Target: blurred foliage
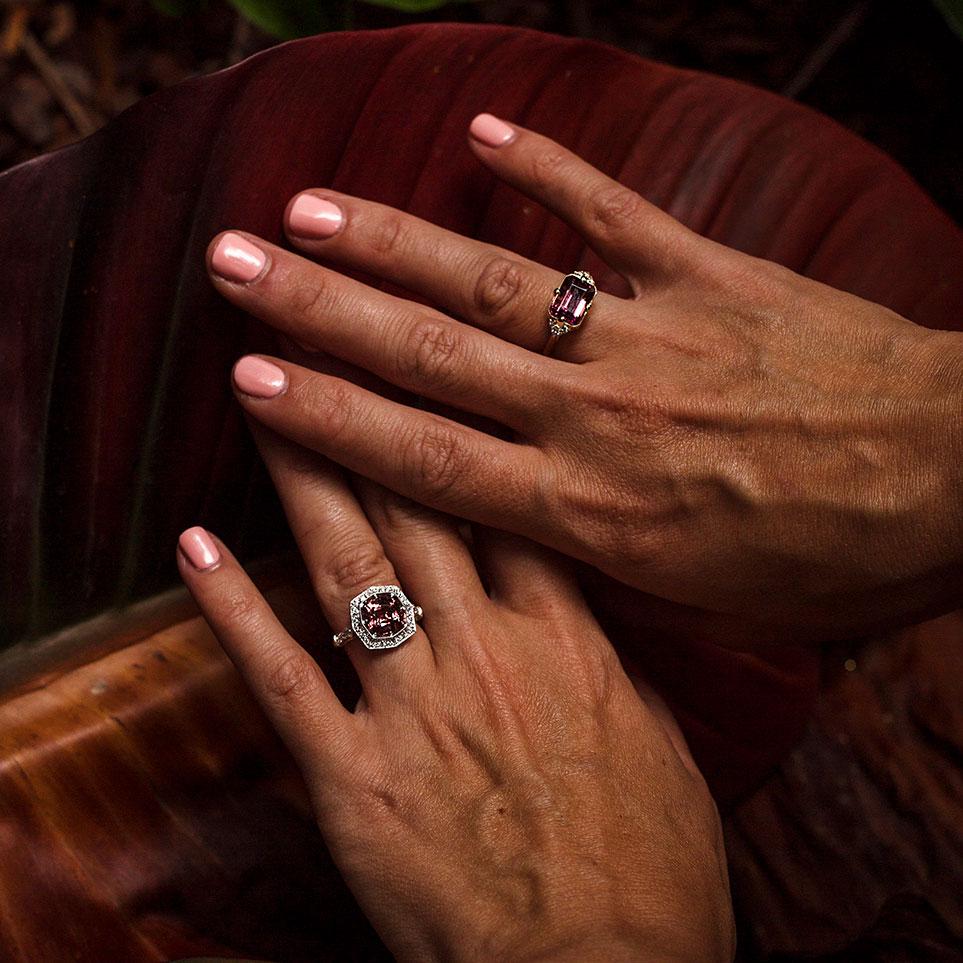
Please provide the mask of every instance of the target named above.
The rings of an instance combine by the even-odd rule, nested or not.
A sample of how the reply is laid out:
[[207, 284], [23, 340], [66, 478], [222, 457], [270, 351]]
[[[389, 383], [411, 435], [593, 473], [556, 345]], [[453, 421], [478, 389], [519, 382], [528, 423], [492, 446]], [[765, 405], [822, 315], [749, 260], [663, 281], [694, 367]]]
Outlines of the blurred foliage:
[[[247, 20], [274, 36], [284, 39], [315, 34], [328, 30], [350, 28], [353, 22], [352, 14], [353, 0], [228, 0]], [[384, 7], [411, 14], [424, 13], [444, 6], [452, 0], [362, 0], [371, 5]], [[152, 0], [153, 5], [163, 13], [173, 16], [182, 16], [197, 12], [207, 5], [208, 0]], [[470, 0], [457, 0], [457, 2], [470, 2]]]
[[343, 0], [230, 0], [233, 6], [247, 19], [262, 29], [275, 36], [285, 38], [310, 35], [342, 26], [349, 11], [349, 4]]
[[[285, 39], [313, 34], [328, 30], [350, 28], [353, 24], [352, 10], [355, 0], [228, 0], [247, 20], [274, 36]], [[365, 3], [411, 14], [425, 13], [442, 7], [451, 2], [472, 2], [472, 0], [359, 0]], [[952, 30], [963, 40], [963, 0], [931, 0]], [[199, 11], [208, 4], [208, 0], [151, 0], [155, 8], [171, 16], [182, 16]]]
[[946, 20], [949, 25], [957, 34], [963, 40], [963, 0], [932, 0]]

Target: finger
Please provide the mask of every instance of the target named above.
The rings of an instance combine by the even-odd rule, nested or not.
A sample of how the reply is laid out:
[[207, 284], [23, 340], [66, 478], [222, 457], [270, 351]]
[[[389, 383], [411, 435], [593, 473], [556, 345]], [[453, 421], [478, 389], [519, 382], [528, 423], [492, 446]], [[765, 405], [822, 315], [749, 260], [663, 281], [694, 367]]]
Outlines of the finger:
[[424, 610], [423, 626], [430, 636], [436, 659], [444, 657], [447, 643], [463, 634], [465, 625], [475, 619], [483, 606], [488, 600], [470, 551], [459, 533], [454, 519], [403, 497], [369, 480], [358, 478], [355, 485], [361, 503], [406, 589], [410, 589], [413, 598]]
[[[438, 415], [451, 419], [498, 437], [509, 437], [512, 433], [499, 423], [489, 418], [460, 410], [440, 402], [430, 404], [391, 384], [365, 370], [326, 353], [302, 348], [282, 334], [279, 355], [285, 359], [308, 369], [347, 380], [379, 395], [399, 402], [434, 411]], [[531, 424], [529, 424], [526, 436], [531, 434]]]
[[543, 534], [544, 506], [552, 478], [550, 458], [533, 446], [506, 441], [442, 417], [389, 400], [349, 382], [277, 359], [246, 355], [233, 368], [236, 397], [247, 412], [267, 427], [359, 474], [412, 499], [458, 517], [490, 524], [528, 534]]
[[[547, 337], [547, 310], [553, 292], [563, 277], [559, 272], [505, 249], [463, 236], [391, 207], [329, 190], [314, 189], [297, 195], [289, 202], [285, 216], [286, 231], [293, 245], [313, 256], [369, 272], [421, 295], [470, 324], [530, 350], [541, 352]], [[599, 292], [591, 309], [591, 338], [572, 339], [565, 356], [570, 361], [593, 360], [603, 343], [619, 299]]]
[[473, 530], [474, 553], [492, 598], [520, 611], [536, 609], [547, 613], [557, 609], [560, 600], [581, 599], [581, 594], [568, 562], [556, 552], [520, 536], [489, 527], [475, 526]]
[[[301, 342], [309, 343], [412, 392], [499, 420], [516, 429], [532, 419], [532, 412], [545, 412], [552, 407], [564, 363], [537, 355], [414, 302], [382, 292], [252, 236], [228, 232], [214, 239], [209, 250], [209, 265], [214, 283], [229, 300]], [[255, 277], [247, 276], [260, 264]]]
[[341, 704], [315, 660], [288, 634], [256, 587], [224, 544], [197, 526], [182, 533], [178, 542], [177, 563], [181, 576], [221, 644], [304, 772], [320, 777], [339, 771], [344, 761], [353, 757], [355, 719]]
[[682, 270], [698, 253], [702, 239], [668, 214], [547, 137], [487, 114], [480, 114], [473, 119], [469, 129], [469, 143], [476, 155], [502, 179], [546, 207], [573, 227], [608, 264], [633, 282], [637, 293], [641, 290], [640, 281], [649, 284], [658, 278], [669, 279]]
[[[408, 594], [382, 544], [340, 472], [329, 461], [255, 424], [254, 437], [275, 485], [323, 611], [335, 633], [350, 626], [350, 600], [372, 585], [397, 585]], [[427, 636], [420, 629], [398, 648], [385, 651], [370, 651], [356, 638], [348, 642], [345, 650], [358, 673], [368, 706], [376, 711], [386, 692], [391, 696], [407, 691], [411, 685], [423, 685], [435, 662]]]
[[[565, 557], [528, 539], [486, 527], [475, 526], [473, 530], [475, 555], [484, 574], [492, 599], [520, 612], [543, 615], [560, 625], [572, 620], [577, 625], [589, 612], [572, 566]], [[626, 675], [638, 694], [659, 720], [679, 758], [691, 773], [699, 775], [685, 738], [673, 714], [661, 696], [633, 669], [625, 669]], [[611, 650], [611, 644], [600, 628], [594, 638], [605, 651]], [[590, 645], [588, 638], [581, 638], [579, 645]]]

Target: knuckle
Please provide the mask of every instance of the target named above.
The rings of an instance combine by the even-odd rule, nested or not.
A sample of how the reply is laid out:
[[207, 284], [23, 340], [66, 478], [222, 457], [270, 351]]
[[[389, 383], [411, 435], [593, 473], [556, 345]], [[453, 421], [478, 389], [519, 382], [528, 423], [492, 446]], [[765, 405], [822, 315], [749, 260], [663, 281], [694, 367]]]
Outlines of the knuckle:
[[450, 323], [430, 318], [424, 318], [411, 325], [405, 337], [405, 343], [398, 356], [399, 373], [411, 384], [422, 387], [446, 388], [455, 380], [455, 369], [465, 361], [465, 342], [463, 337], [457, 333]]
[[382, 815], [396, 815], [403, 804], [397, 787], [389, 783], [373, 782], [366, 787], [367, 795], [367, 800], [373, 812]]
[[795, 289], [796, 276], [780, 265], [736, 251], [729, 251], [709, 267], [709, 278], [717, 297], [721, 296], [722, 305], [745, 323], [753, 324], [767, 321], [776, 306], [798, 300], [798, 293]]
[[330, 581], [339, 592], [354, 595], [359, 587], [363, 587], [383, 581], [389, 570], [388, 562], [381, 546], [373, 542], [367, 541], [362, 544], [355, 543], [344, 548], [334, 556], [329, 569]]
[[404, 248], [406, 235], [405, 219], [397, 214], [384, 213], [371, 227], [368, 244], [375, 253], [382, 256], [393, 254]]
[[650, 439], [658, 438], [671, 430], [675, 421], [672, 408], [666, 400], [660, 396], [645, 393], [632, 386], [627, 386], [616, 390], [613, 397], [613, 408], [618, 420], [623, 426], [627, 425], [637, 432]]
[[660, 435], [671, 427], [673, 421], [670, 408], [663, 397], [651, 391], [647, 391], [644, 384], [625, 383], [583, 384], [579, 393], [579, 402], [591, 411], [604, 431], [606, 425], [620, 437], [625, 437], [626, 431], [645, 440]]
[[304, 282], [290, 287], [291, 308], [296, 316], [301, 318], [316, 319], [330, 311], [334, 298], [332, 278], [323, 271], [311, 271], [311, 282]]
[[386, 760], [371, 760], [360, 774], [352, 788], [354, 797], [353, 811], [363, 813], [366, 824], [377, 823], [392, 823], [405, 818], [405, 814], [410, 802], [410, 786], [395, 777], [396, 766]]
[[521, 266], [516, 262], [503, 256], [495, 256], [488, 262], [480, 273], [475, 287], [473, 301], [475, 309], [484, 317], [494, 319], [505, 317], [522, 289], [523, 279]]
[[665, 568], [666, 560], [672, 557], [671, 552], [673, 537], [679, 537], [673, 531], [673, 516], [677, 516], [680, 508], [676, 499], [664, 493], [638, 495], [635, 501], [616, 510], [609, 519], [607, 528], [600, 528], [606, 549], [614, 553], [612, 557], [623, 559], [632, 569], [645, 575], [657, 573]]
[[387, 529], [392, 531], [419, 530], [420, 534], [426, 525], [434, 522], [438, 519], [432, 509], [384, 489], [371, 505], [366, 505], [366, 510], [374, 513], [378, 521]]
[[426, 490], [431, 494], [442, 497], [456, 487], [464, 473], [466, 458], [463, 450], [450, 429], [440, 426], [435, 426], [412, 434], [402, 448], [404, 469], [409, 485], [416, 491]]
[[243, 591], [233, 591], [226, 595], [223, 601], [223, 605], [227, 619], [231, 624], [243, 631], [253, 630], [259, 619], [259, 607], [256, 598], [247, 592]]
[[276, 664], [272, 666], [267, 675], [265, 685], [270, 696], [278, 701], [287, 702], [296, 702], [302, 700], [312, 692], [317, 682], [317, 666], [306, 653], [295, 653], [282, 656]]
[[591, 224], [600, 232], [619, 232], [638, 223], [644, 215], [645, 202], [638, 194], [620, 185], [603, 189], [593, 200], [590, 211]]
[[304, 412], [317, 433], [321, 435], [324, 440], [329, 441], [336, 439], [350, 420], [352, 415], [352, 396], [347, 384], [339, 379], [316, 376], [304, 378], [287, 392], [289, 401], [298, 410]]
[[558, 147], [549, 147], [545, 149], [537, 151], [532, 158], [530, 172], [534, 188], [546, 190], [555, 186], [566, 161], [566, 153]]

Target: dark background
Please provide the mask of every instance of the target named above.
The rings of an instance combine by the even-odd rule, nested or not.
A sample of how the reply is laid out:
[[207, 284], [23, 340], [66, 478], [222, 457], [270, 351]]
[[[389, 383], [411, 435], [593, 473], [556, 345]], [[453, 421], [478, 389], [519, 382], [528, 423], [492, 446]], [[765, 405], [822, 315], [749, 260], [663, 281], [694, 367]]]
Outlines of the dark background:
[[[351, 12], [356, 28], [378, 28], [429, 19], [506, 23], [599, 39], [657, 60], [734, 77], [780, 93], [821, 110], [894, 155], [959, 223], [963, 216], [963, 43], [929, 0], [626, 0], [622, 2], [484, 0], [448, 5], [428, 15], [412, 16], [356, 2]], [[66, 144], [99, 126], [139, 98], [194, 74], [223, 68], [277, 41], [243, 20], [225, 0], [210, 0], [204, 12], [176, 19], [160, 14], [147, 0], [9, 3], [0, 2], [4, 22], [0, 39], [0, 169]]]

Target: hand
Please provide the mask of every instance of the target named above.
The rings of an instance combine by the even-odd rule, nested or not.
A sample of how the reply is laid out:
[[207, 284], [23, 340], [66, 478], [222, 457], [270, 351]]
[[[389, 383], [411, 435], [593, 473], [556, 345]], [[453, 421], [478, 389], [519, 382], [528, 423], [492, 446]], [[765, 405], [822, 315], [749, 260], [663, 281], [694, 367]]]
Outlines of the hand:
[[715, 807], [670, 715], [651, 692], [641, 699], [560, 562], [544, 549], [512, 536], [480, 531], [473, 551], [483, 564], [487, 593], [470, 551], [451, 521], [362, 482], [363, 509], [332, 465], [262, 430], [256, 433], [330, 626], [346, 625], [349, 600], [370, 584], [399, 584], [425, 611], [423, 628], [397, 649], [371, 653], [356, 639], [345, 648], [360, 678], [364, 694], [352, 713], [337, 700], [318, 664], [290, 638], [227, 549], [199, 528], [184, 533], [177, 559], [183, 578], [230, 656], [289, 747], [304, 775], [322, 833], [350, 888], [389, 948], [401, 960], [721, 961], [733, 958], [733, 933], [723, 844]]
[[383, 398], [343, 379], [278, 360], [265, 388], [243, 363], [236, 379], [242, 406], [262, 423], [417, 501], [531, 538], [587, 562], [637, 589], [726, 618], [750, 618], [806, 637], [860, 631], [954, 605], [963, 584], [963, 418], [963, 336], [921, 329], [891, 311], [704, 239], [541, 135], [484, 116], [474, 122], [471, 148], [494, 172], [570, 223], [632, 290], [627, 298], [600, 292], [581, 331], [563, 338], [555, 358], [542, 357], [547, 302], [561, 277], [557, 271], [378, 204], [318, 189], [289, 203], [285, 219], [290, 241], [306, 254], [375, 275], [426, 298], [450, 314], [380, 291], [249, 235], [221, 235], [210, 248], [213, 283], [226, 297], [293, 337], [440, 404], [511, 428], [515, 439]]

